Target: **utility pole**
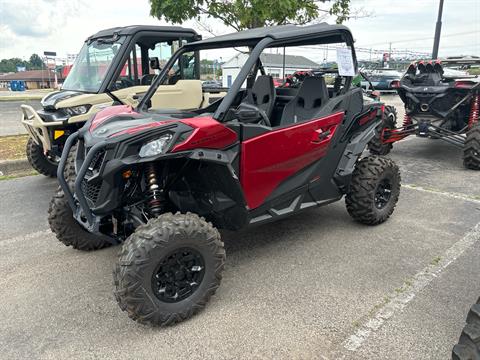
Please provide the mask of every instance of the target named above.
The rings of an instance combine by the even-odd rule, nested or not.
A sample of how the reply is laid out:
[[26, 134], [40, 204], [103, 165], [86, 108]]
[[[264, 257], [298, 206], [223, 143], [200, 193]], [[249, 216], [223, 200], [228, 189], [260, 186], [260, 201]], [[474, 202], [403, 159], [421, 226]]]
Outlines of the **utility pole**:
[[440, 0], [438, 13], [438, 17], [437, 19], [435, 33], [434, 42], [432, 54], [432, 59], [436, 59], [438, 58], [438, 54], [440, 38], [442, 24], [442, 20], [443, 8], [444, 0]]

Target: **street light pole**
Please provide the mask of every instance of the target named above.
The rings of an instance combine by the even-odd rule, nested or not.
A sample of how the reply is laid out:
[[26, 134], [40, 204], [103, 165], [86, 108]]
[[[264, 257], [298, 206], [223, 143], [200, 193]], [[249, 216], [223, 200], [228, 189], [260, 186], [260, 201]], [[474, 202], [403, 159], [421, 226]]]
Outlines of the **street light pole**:
[[438, 58], [438, 54], [440, 38], [442, 23], [443, 6], [444, 0], [440, 0], [438, 14], [437, 22], [436, 25], [434, 42], [432, 55], [432, 59], [436, 59]]

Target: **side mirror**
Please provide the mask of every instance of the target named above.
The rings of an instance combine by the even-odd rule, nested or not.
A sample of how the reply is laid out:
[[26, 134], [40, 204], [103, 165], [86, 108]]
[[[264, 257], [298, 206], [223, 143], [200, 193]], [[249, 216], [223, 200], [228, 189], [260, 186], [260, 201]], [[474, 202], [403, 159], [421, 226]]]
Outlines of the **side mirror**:
[[151, 57], [150, 59], [149, 57], [150, 68], [160, 70], [160, 63], [158, 57]]

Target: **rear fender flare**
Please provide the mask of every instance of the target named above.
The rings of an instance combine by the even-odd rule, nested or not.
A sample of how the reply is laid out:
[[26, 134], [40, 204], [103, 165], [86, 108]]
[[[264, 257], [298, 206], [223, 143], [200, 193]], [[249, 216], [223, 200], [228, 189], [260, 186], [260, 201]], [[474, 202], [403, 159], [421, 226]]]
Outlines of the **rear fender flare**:
[[376, 134], [379, 121], [376, 121], [371, 124], [364, 130], [354, 137], [347, 145], [335, 173], [335, 178], [344, 178], [351, 175], [354, 170], [356, 162], [363, 152], [367, 145], [372, 139]]

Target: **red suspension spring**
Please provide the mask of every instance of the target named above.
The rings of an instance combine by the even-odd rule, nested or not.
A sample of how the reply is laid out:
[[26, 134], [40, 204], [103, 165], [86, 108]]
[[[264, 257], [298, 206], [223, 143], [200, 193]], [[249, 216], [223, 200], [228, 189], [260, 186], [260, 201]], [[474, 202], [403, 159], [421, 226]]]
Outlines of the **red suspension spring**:
[[403, 123], [403, 127], [405, 128], [411, 125], [412, 125], [412, 121], [410, 116], [406, 114], [405, 113]]
[[472, 99], [470, 113], [469, 117], [468, 128], [470, 129], [479, 121], [480, 107], [480, 94], [475, 94]]
[[147, 203], [150, 212], [153, 216], [157, 216], [162, 213], [163, 207], [164, 198], [162, 189], [160, 189], [158, 182], [156, 169], [154, 164], [152, 163], [146, 165], [147, 192], [149, 193], [149, 199]]

